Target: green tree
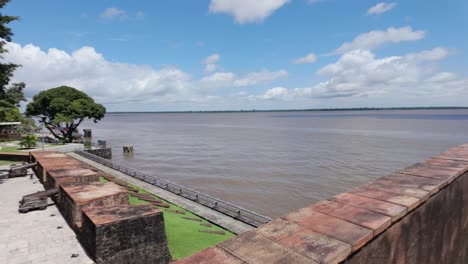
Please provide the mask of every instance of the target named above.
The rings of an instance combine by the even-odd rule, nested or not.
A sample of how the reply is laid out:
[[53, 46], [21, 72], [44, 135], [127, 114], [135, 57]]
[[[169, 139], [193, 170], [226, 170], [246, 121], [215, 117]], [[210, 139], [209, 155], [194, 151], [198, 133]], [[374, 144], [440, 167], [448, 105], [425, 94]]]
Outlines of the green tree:
[[33, 100], [27, 106], [26, 111], [26, 115], [31, 116], [42, 116], [41, 121], [50, 132], [58, 139], [64, 142], [72, 142], [74, 134], [81, 122], [87, 118], [96, 122], [105, 116], [106, 109], [100, 104], [95, 103], [93, 99], [83, 92], [71, 87], [65, 86], [61, 86], [41, 92], [33, 97]]
[[[0, 109], [0, 118], [8, 118], [0, 120], [5, 121], [21, 121], [21, 115], [16, 115], [17, 109], [21, 101], [26, 101], [24, 97], [23, 90], [25, 87], [25, 83], [16, 83], [9, 85], [14, 72], [20, 65], [3, 61], [3, 53], [7, 52], [5, 46], [7, 41], [10, 42], [13, 35], [12, 29], [8, 27], [8, 23], [20, 19], [16, 16], [7, 16], [0, 13], [0, 89], [0, 100], [1, 104]], [[1, 9], [11, 0], [0, 0], [0, 9]], [[14, 118], [14, 120], [10, 119]]]

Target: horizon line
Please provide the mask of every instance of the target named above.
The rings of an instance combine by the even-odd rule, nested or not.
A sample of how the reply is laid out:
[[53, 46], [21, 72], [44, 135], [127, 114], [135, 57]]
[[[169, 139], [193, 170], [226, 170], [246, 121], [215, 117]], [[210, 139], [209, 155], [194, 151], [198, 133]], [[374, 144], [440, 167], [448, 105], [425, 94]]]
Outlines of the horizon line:
[[263, 112], [290, 112], [325, 111], [352, 111], [381, 110], [444, 110], [468, 109], [468, 106], [440, 106], [436, 107], [430, 106], [425, 107], [362, 107], [340, 108], [326, 108], [286, 109], [261, 109], [239, 110], [190, 110], [168, 111], [112, 111], [105, 113], [108, 114], [133, 113], [240, 113]]

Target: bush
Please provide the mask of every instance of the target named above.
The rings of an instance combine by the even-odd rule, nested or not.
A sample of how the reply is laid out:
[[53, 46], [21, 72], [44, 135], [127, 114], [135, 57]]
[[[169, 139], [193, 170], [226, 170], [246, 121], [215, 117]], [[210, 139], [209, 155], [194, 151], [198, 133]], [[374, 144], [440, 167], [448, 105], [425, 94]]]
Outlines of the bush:
[[31, 135], [28, 135], [19, 142], [20, 146], [27, 149], [30, 149], [35, 147], [38, 140], [37, 136], [33, 134], [29, 134]]

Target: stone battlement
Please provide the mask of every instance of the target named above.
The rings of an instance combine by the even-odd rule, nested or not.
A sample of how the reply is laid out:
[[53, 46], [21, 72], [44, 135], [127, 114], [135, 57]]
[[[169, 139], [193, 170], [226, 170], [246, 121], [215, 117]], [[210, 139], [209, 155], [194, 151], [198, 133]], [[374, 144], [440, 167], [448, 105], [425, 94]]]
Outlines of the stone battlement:
[[468, 263], [468, 182], [468, 143], [451, 149], [441, 154], [357, 188], [286, 215], [256, 229], [243, 234], [175, 263], [179, 264], [212, 263], [389, 263]]
[[153, 206], [128, 205], [128, 190], [112, 182], [100, 183], [99, 178], [103, 173], [84, 163], [61, 153], [48, 151], [49, 152], [30, 152], [30, 161], [38, 163], [33, 170], [44, 185], [46, 189], [59, 188], [59, 196], [55, 200], [58, 208], [68, 223], [75, 231], [83, 246], [91, 257], [98, 263], [168, 263], [171, 259], [167, 246], [163, 217], [161, 211]]

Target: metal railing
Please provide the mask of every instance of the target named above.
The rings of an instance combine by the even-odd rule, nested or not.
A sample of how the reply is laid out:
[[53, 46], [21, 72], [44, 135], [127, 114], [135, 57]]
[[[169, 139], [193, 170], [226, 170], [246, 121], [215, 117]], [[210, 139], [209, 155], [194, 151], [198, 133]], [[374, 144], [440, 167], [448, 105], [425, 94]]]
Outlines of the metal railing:
[[270, 222], [272, 219], [240, 207], [230, 203], [210, 196], [163, 179], [158, 178], [158, 177], [141, 172], [129, 167], [107, 159], [105, 159], [85, 151], [76, 151], [74, 152], [84, 157], [130, 176], [138, 179], [158, 187], [175, 194], [190, 200], [224, 214], [255, 227], [257, 227], [263, 224]]

